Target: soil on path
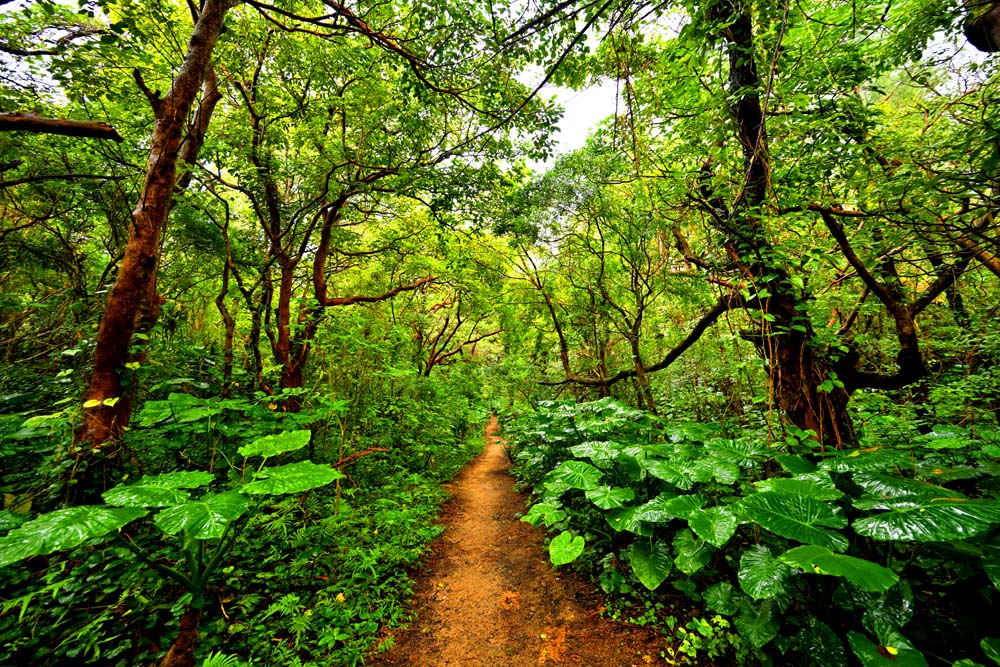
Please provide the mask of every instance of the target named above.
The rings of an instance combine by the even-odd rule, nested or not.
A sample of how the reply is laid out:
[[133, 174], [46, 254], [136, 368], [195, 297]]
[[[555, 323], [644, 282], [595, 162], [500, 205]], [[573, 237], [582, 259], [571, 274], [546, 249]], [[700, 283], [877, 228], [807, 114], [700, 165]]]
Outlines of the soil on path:
[[567, 573], [557, 573], [550, 567], [543, 544], [544, 532], [518, 520], [525, 509], [525, 498], [514, 490], [494, 418], [487, 427], [487, 448], [450, 486], [452, 498], [446, 505], [444, 516], [445, 531], [435, 542], [418, 581], [414, 601], [416, 619], [411, 627], [392, 636], [392, 649], [372, 660], [375, 667], [536, 667], [540, 665], [581, 665], [585, 667], [638, 667], [663, 662], [659, 655], [666, 640], [650, 630], [615, 623], [600, 616], [601, 599], [590, 586]]

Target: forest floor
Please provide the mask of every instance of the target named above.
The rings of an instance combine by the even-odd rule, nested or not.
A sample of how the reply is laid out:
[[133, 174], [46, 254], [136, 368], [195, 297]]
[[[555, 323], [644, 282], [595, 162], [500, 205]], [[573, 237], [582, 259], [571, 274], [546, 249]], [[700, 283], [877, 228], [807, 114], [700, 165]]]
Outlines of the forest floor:
[[602, 601], [592, 585], [567, 572], [555, 572], [549, 564], [541, 530], [518, 520], [525, 509], [525, 497], [516, 491], [494, 418], [486, 428], [487, 446], [483, 454], [466, 467], [449, 487], [452, 496], [445, 507], [442, 519], [446, 531], [435, 541], [418, 578], [413, 602], [416, 619], [409, 628], [383, 640], [393, 642], [389, 651], [372, 659], [374, 667], [536, 667], [540, 665], [581, 665], [585, 667], [639, 667], [664, 663], [660, 655], [668, 639], [650, 629], [613, 622], [600, 614]]

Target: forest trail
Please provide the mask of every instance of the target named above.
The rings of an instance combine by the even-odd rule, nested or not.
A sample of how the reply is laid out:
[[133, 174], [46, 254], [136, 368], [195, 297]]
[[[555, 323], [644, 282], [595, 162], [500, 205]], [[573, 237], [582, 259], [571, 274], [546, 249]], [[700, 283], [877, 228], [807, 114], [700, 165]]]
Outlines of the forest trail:
[[515, 492], [494, 417], [487, 426], [487, 448], [449, 486], [453, 498], [446, 504], [444, 515], [445, 532], [436, 540], [419, 576], [413, 603], [417, 618], [408, 630], [395, 633], [392, 649], [372, 660], [375, 667], [523, 667], [545, 665], [581, 665], [585, 667], [638, 667], [659, 662], [665, 639], [646, 629], [618, 624], [604, 618], [599, 613], [601, 598], [586, 584], [567, 573], [556, 573], [549, 564], [543, 542], [544, 532], [517, 519], [525, 510], [525, 497]]

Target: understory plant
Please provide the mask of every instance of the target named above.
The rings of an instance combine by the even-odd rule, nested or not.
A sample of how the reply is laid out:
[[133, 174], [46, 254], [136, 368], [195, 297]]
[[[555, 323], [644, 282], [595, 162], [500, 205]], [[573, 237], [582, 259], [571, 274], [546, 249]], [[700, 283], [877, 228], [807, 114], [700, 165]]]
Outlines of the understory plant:
[[823, 450], [810, 433], [791, 429], [783, 441], [769, 442], [758, 433], [724, 434], [719, 425], [662, 419], [607, 398], [590, 403], [547, 402], [511, 421], [506, 430], [519, 475], [533, 490], [536, 499], [523, 520], [547, 526], [554, 534], [548, 548], [553, 564], [591, 564], [606, 592], [626, 590], [632, 582], [653, 592], [671, 586], [732, 623], [733, 629], [765, 664], [885, 667], [921, 667], [932, 663], [965, 667], [1000, 662], [1000, 639], [992, 622], [1000, 576], [1000, 435], [985, 428], [974, 434], [958, 426], [937, 425], [929, 433], [890, 438], [869, 434], [855, 450]]
[[[207, 587], [234, 543], [236, 522], [249, 512], [255, 499], [309, 491], [343, 477], [341, 472], [329, 466], [306, 461], [267, 467], [266, 460], [303, 448], [311, 438], [310, 430], [297, 430], [261, 437], [238, 449], [244, 460], [241, 466], [231, 468], [231, 483], [215, 489], [216, 475], [203, 471], [181, 471], [143, 477], [134, 483], [118, 485], [101, 495], [106, 504], [70, 507], [45, 513], [10, 530], [0, 541], [0, 567], [88, 544], [94, 545], [117, 538], [140, 562], [165, 578], [183, 586], [188, 597], [180, 617], [178, 636], [160, 664], [166, 667], [192, 664], [199, 623], [206, 603]], [[149, 531], [142, 537], [121, 531], [143, 517], [151, 517], [153, 546], [148, 545]], [[153, 553], [165, 543], [172, 543], [174, 553], [180, 553], [180, 562], [163, 562]], [[19, 515], [6, 510], [1, 517], [8, 526], [19, 521]]]
[[[444, 493], [440, 485], [482, 448], [482, 437], [469, 435], [471, 420], [479, 419], [475, 404], [443, 383], [413, 386], [381, 399], [378, 408], [330, 396], [311, 396], [306, 409], [294, 414], [273, 409], [280, 397], [230, 398], [179, 393], [176, 384], [166, 384], [137, 414], [124, 442], [136, 465], [95, 505], [46, 511], [60, 494], [46, 489], [8, 494], [17, 500], [0, 518], [0, 552], [5, 583], [0, 599], [0, 664], [111, 665], [118, 667], [161, 660], [168, 645], [198, 620], [197, 664], [362, 665], [386, 629], [406, 623], [411, 571], [441, 528], [435, 521]], [[57, 456], [63, 444], [50, 423], [67, 421], [67, 413], [37, 414], [12, 415], [9, 440], [26, 449], [54, 446]], [[386, 406], [407, 417], [408, 430], [381, 417]], [[308, 489], [303, 484], [330, 480]]]

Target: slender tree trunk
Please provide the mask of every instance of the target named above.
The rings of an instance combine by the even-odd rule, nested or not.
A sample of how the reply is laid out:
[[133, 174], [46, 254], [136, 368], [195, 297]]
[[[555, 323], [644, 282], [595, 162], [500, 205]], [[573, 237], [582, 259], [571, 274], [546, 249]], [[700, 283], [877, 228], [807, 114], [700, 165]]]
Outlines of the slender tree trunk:
[[140, 308], [154, 283], [160, 252], [161, 235], [176, 182], [178, 160], [188, 116], [208, 70], [211, 56], [231, 0], [206, 0], [203, 4], [179, 72], [166, 95], [160, 99], [146, 89], [137, 73], [136, 78], [153, 107], [155, 120], [144, 185], [132, 217], [129, 237], [116, 282], [110, 293], [98, 331], [91, 379], [83, 397], [85, 406], [81, 423], [75, 435], [75, 443], [90, 445], [77, 448], [79, 459], [95, 451], [102, 461], [100, 468], [108, 469], [117, 464], [117, 448], [111, 444], [118, 440], [130, 418], [131, 405], [124, 391], [121, 374], [129, 357], [129, 351]]

